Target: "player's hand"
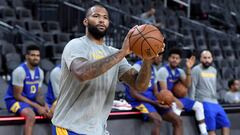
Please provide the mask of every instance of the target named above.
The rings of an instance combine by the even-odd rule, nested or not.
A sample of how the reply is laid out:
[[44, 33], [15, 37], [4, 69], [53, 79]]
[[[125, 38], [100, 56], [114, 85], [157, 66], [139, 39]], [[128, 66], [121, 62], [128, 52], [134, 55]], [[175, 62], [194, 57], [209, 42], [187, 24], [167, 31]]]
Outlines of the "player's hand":
[[124, 51], [125, 55], [125, 56], [133, 52], [130, 50], [129, 38], [134, 31], [137, 26], [138, 25], [135, 26], [129, 30], [129, 31], [124, 40], [122, 45], [122, 49], [120, 50]]
[[[161, 51], [160, 51], [161, 54], [160, 55], [162, 55], [163, 52], [165, 51], [165, 46], [166, 46], [165, 43], [163, 43], [163, 47], [161, 48]], [[159, 54], [158, 55], [159, 55]]]
[[53, 113], [50, 109], [49, 112], [46, 114], [49, 119], [51, 119], [53, 117]]
[[195, 63], [196, 57], [195, 56], [191, 56], [190, 58], [186, 60], [186, 67], [190, 69], [192, 68]]
[[163, 104], [158, 101], [157, 100], [155, 105], [158, 107], [167, 109], [171, 107], [171, 106]]
[[50, 111], [44, 106], [39, 106], [37, 109], [38, 113], [42, 116], [47, 117], [47, 113]]

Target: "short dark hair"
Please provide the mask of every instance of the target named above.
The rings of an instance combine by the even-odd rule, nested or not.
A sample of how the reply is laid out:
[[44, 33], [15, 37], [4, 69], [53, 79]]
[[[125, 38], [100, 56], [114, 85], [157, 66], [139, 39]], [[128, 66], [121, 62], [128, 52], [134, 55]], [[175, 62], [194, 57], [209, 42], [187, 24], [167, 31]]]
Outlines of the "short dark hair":
[[236, 79], [232, 79], [228, 81], [228, 86], [230, 89], [233, 84], [234, 84], [235, 80]]
[[106, 7], [102, 6], [104, 5], [98, 4], [96, 4], [91, 6], [86, 10], [85, 14], [85, 18], [87, 18], [89, 16], [90, 10], [92, 7], [98, 7], [103, 8], [107, 10]]
[[38, 46], [34, 45], [30, 45], [28, 46], [27, 46], [26, 50], [26, 54], [29, 54], [31, 50], [32, 51], [36, 51], [34, 50], [40, 51], [40, 48]]
[[210, 52], [212, 56], [213, 56], [212, 52], [208, 49], [204, 49], [200, 51], [200, 57], [201, 57], [203, 52], [206, 51]]
[[180, 56], [181, 59], [182, 55], [182, 51], [178, 48], [174, 48], [170, 49], [170, 50], [168, 54], [168, 58], [169, 57], [173, 54], [176, 54]]

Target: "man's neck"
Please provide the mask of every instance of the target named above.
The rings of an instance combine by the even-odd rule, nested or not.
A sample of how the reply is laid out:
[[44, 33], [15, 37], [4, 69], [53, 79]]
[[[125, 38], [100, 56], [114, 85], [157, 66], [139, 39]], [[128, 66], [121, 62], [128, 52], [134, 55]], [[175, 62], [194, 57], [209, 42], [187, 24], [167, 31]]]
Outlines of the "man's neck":
[[97, 39], [93, 37], [90, 33], [88, 33], [86, 34], [89, 39], [98, 45], [102, 45], [104, 42], [103, 38]]
[[171, 70], [174, 70], [178, 67], [172, 67], [169, 63], [168, 66], [169, 66]]
[[239, 91], [236, 90], [231, 90], [230, 88], [230, 92], [235, 93]]
[[34, 70], [36, 68], [27, 62], [27, 66], [30, 70]]

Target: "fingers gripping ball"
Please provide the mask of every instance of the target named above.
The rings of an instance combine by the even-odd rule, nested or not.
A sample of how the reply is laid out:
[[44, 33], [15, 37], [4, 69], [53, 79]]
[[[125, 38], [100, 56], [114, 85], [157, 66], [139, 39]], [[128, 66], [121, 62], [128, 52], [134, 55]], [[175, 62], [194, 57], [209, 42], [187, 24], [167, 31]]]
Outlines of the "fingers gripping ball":
[[157, 95], [157, 99], [160, 104], [167, 105], [171, 105], [174, 100], [174, 97], [171, 91], [167, 90], [161, 90]]
[[164, 51], [164, 46], [165, 48], [164, 42], [164, 38], [162, 34], [157, 27], [148, 24], [144, 24], [144, 25], [137, 26], [133, 32], [129, 37], [130, 50], [131, 49], [138, 57], [145, 59], [151, 59], [156, 56], [160, 53]]
[[176, 97], [181, 98], [185, 97], [186, 96], [188, 91], [186, 87], [180, 82], [179, 82], [175, 84], [173, 88], [173, 92]]

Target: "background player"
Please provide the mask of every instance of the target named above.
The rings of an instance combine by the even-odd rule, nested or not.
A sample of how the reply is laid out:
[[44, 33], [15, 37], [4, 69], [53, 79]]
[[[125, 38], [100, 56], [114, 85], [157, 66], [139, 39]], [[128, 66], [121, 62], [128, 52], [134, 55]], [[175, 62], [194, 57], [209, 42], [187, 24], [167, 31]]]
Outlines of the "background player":
[[54, 114], [52, 114], [54, 111], [57, 100], [57, 98], [60, 92], [59, 87], [59, 83], [61, 75], [61, 67], [62, 66], [58, 65], [50, 72], [50, 76], [48, 86], [48, 90], [46, 94], [46, 102], [47, 102], [50, 109], [51, 116], [52, 115]]
[[152, 60], [143, 60], [143, 64], [141, 70], [138, 72], [128, 64], [127, 60], [123, 57], [131, 53], [129, 45], [129, 36], [133, 33], [134, 28], [129, 31], [123, 43], [122, 49], [118, 50], [112, 47], [105, 45], [103, 38], [105, 35], [109, 25], [109, 16], [107, 10], [103, 7], [99, 5], [96, 5], [89, 8], [86, 13], [86, 17], [83, 22], [86, 27], [86, 35], [82, 37], [71, 40], [65, 47], [62, 55], [61, 68], [60, 93], [57, 104], [52, 121], [56, 128], [56, 133], [58, 134], [62, 133], [67, 134], [69, 133], [74, 134], [101, 135], [106, 134], [106, 122], [110, 112], [114, 98], [116, 85], [118, 80], [121, 80], [137, 90], [145, 90], [148, 86], [151, 74], [151, 68]]
[[[169, 51], [168, 60], [168, 64], [161, 68], [159, 70], [157, 74], [159, 83], [160, 83], [160, 89], [165, 89], [172, 91], [175, 84], [180, 81], [182, 83], [188, 88], [191, 86], [191, 69], [195, 62], [195, 57], [193, 56], [189, 59], [187, 59], [186, 64], [186, 70], [187, 74], [185, 74], [184, 70], [179, 68], [178, 67], [181, 61], [181, 57], [182, 55], [181, 50], [177, 49], [178, 48], [174, 48]], [[192, 100], [188, 98], [178, 98], [180, 99], [175, 98], [175, 102], [177, 103], [177, 108], [179, 108], [183, 107], [186, 111], [194, 110], [195, 112], [195, 116], [199, 124], [199, 127], [201, 134], [207, 134], [206, 125], [204, 121], [204, 112], [202, 103], [195, 101]], [[181, 112], [182, 111], [175, 111], [177, 109], [175, 108], [172, 109], [180, 116]]]
[[23, 63], [14, 70], [12, 74], [12, 79], [9, 84], [9, 86], [7, 92], [5, 96], [5, 100], [8, 111], [22, 116], [26, 118], [26, 122], [24, 128], [25, 135], [32, 135], [32, 131], [35, 121], [35, 117], [36, 113], [37, 113], [44, 116], [48, 116], [49, 109], [48, 108], [47, 104], [45, 103], [43, 94], [41, 92], [41, 88], [44, 76], [43, 72], [38, 65], [40, 61], [40, 51], [38, 47], [32, 45], [27, 47], [27, 51], [25, 56], [26, 62]]
[[240, 84], [239, 80], [235, 79], [232, 79], [228, 81], [228, 86], [229, 88], [228, 93], [227, 91], [224, 97], [224, 101], [227, 103], [240, 103], [240, 91], [239, 93], [240, 88]]
[[[173, 134], [176, 135], [182, 135], [183, 133], [182, 122], [179, 116], [178, 116], [173, 112], [172, 111], [169, 106], [160, 105], [157, 101], [155, 94], [157, 93], [156, 76], [157, 69], [155, 68], [160, 64], [162, 57], [162, 55], [158, 56], [154, 60], [152, 67], [151, 78], [148, 89], [144, 92], [140, 93], [126, 85], [126, 96], [127, 100], [132, 106], [133, 107], [137, 109], [144, 114], [144, 120], [147, 120], [148, 118], [153, 121], [153, 126], [151, 131], [151, 135], [158, 135], [160, 134], [161, 116], [162, 116], [164, 120], [171, 122], [173, 125]], [[137, 70], [140, 70], [143, 61], [139, 61], [135, 63], [133, 67]], [[173, 117], [168, 117], [171, 116]]]
[[216, 90], [217, 84], [217, 73], [216, 69], [212, 66], [211, 65], [213, 60], [211, 52], [207, 50], [203, 50], [205, 51], [202, 51], [200, 59], [201, 63], [194, 67], [192, 71], [192, 88], [190, 92], [190, 97], [195, 100], [198, 101], [203, 102], [205, 116], [205, 120], [207, 125], [207, 128], [209, 135], [216, 135], [215, 130], [221, 128], [222, 130], [222, 134], [225, 135], [229, 135], [230, 133], [229, 126], [230, 128], [230, 123], [226, 114], [224, 110], [218, 103]]

